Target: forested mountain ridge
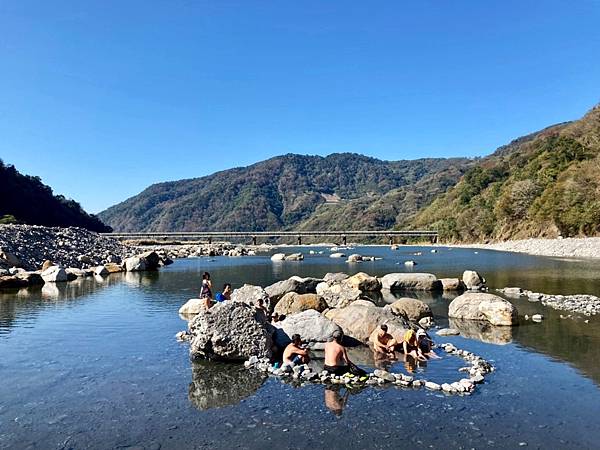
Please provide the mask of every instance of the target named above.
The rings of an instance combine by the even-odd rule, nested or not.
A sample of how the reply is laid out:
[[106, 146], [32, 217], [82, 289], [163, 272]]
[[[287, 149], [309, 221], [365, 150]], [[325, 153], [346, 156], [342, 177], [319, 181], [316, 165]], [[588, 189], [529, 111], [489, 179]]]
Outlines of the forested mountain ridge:
[[100, 213], [101, 218], [117, 231], [166, 231], [227, 230], [231, 231], [297, 229], [388, 229], [415, 212], [421, 206], [453, 184], [473, 162], [466, 158], [384, 161], [356, 154], [342, 153], [325, 157], [289, 154], [277, 157], [242, 168], [234, 168], [200, 178], [155, 184], [133, 197]]
[[600, 234], [600, 105], [590, 110], [584, 117], [578, 120], [553, 126], [514, 141], [481, 160], [466, 173], [454, 187], [421, 210], [416, 217], [403, 225], [418, 228], [429, 228], [439, 230], [442, 240], [467, 242], [526, 238], [531, 237], [588, 236]]
[[60, 195], [54, 195], [50, 187], [42, 183], [39, 177], [24, 175], [18, 172], [14, 166], [4, 164], [0, 159], [0, 216], [3, 222], [16, 222], [25, 224], [66, 227], [72, 226], [86, 228], [92, 231], [103, 232], [111, 231], [111, 228], [102, 223], [96, 216], [86, 213], [79, 204]]

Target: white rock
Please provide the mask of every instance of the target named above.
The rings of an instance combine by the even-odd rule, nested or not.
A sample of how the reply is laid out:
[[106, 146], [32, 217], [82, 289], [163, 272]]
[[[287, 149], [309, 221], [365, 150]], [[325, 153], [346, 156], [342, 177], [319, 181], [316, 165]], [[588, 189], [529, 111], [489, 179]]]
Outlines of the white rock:
[[271, 261], [282, 261], [286, 258], [284, 253], [277, 253], [271, 256]]
[[42, 272], [41, 275], [45, 282], [67, 282], [68, 276], [65, 269], [59, 266], [51, 266]]

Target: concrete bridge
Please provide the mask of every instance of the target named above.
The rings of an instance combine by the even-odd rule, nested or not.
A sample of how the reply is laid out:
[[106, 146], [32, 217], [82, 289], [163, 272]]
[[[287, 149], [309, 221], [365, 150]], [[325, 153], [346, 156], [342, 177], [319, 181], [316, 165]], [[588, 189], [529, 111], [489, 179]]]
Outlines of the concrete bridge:
[[368, 230], [360, 231], [330, 231], [318, 230], [316, 231], [249, 231], [245, 232], [231, 231], [206, 231], [184, 232], [135, 232], [121, 233], [117, 232], [109, 233], [104, 233], [104, 235], [123, 240], [148, 240], [152, 239], [166, 241], [164, 242], [179, 240], [206, 240], [210, 243], [216, 238], [247, 238], [252, 240], [253, 245], [257, 245], [258, 238], [295, 237], [298, 245], [302, 245], [302, 237], [329, 237], [340, 238], [343, 245], [346, 245], [348, 237], [379, 237], [386, 238], [390, 244], [394, 244], [396, 238], [401, 243], [405, 243], [408, 238], [425, 238], [436, 244], [439, 234], [435, 231], [421, 230], [391, 231], [372, 231]]

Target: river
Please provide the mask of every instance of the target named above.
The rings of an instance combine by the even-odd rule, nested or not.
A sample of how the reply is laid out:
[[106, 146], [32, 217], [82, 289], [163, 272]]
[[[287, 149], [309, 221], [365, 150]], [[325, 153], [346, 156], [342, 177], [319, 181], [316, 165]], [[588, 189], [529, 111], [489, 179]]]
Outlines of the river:
[[[209, 270], [215, 286], [228, 281], [236, 288], [245, 283], [265, 285], [293, 275], [322, 276], [327, 272], [366, 272], [372, 275], [406, 271], [431, 272], [440, 277], [460, 276], [465, 269], [477, 270], [485, 276], [491, 288], [518, 286], [540, 292], [559, 294], [600, 294], [600, 260], [562, 260], [493, 251], [439, 247], [435, 254], [427, 247], [404, 247], [395, 252], [386, 247], [364, 247], [350, 251], [384, 258], [378, 261], [353, 264], [329, 258], [327, 249], [322, 255], [308, 255], [308, 249], [285, 248], [285, 252], [304, 251], [305, 261], [273, 263], [265, 256], [234, 258], [220, 257], [179, 260], [158, 272], [115, 274], [103, 280], [89, 279], [0, 294], [0, 448], [275, 448], [524, 448], [597, 448], [600, 435], [600, 319], [560, 319], [560, 312], [523, 299], [513, 300], [521, 315], [539, 313], [546, 317], [540, 324], [522, 319], [519, 326], [490, 332], [474, 327], [464, 329], [464, 336], [433, 338], [472, 351], [495, 364], [496, 369], [472, 396], [447, 396], [439, 392], [371, 386], [360, 390], [328, 389], [321, 385], [297, 387], [244, 370], [240, 366], [213, 363], [191, 364], [187, 344], [178, 343], [173, 336], [187, 325], [177, 314], [178, 308], [199, 290], [200, 273]], [[449, 356], [418, 368], [406, 368], [435, 381], [461, 366]], [[452, 297], [426, 294], [418, 297], [430, 304], [439, 325], [448, 326], [447, 306]], [[353, 349], [354, 358], [368, 368], [373, 366], [371, 354], [360, 349]], [[412, 258], [419, 264], [410, 270], [402, 262]]]

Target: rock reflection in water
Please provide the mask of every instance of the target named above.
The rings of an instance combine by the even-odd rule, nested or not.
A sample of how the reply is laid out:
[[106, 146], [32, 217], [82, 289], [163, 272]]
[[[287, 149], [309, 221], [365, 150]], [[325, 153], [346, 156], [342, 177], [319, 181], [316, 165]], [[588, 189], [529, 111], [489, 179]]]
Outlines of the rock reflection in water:
[[246, 369], [241, 365], [223, 363], [203, 362], [192, 363], [192, 381], [189, 386], [188, 399], [197, 409], [204, 410], [233, 405], [254, 394], [262, 385], [266, 377], [262, 374]]
[[485, 321], [467, 320], [451, 318], [450, 317], [449, 322], [450, 327], [459, 330], [462, 336], [467, 338], [474, 339], [487, 343], [502, 345], [512, 342], [512, 327], [506, 326], [494, 326]]

